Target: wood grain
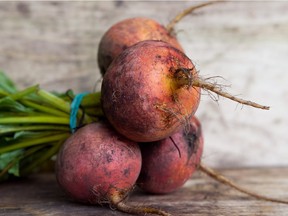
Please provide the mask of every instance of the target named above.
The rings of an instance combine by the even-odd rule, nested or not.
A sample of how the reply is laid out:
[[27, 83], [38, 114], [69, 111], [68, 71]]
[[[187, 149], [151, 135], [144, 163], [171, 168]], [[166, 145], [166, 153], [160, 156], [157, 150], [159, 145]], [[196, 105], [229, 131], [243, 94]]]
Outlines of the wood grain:
[[[287, 166], [288, 118], [287, 112], [288, 102], [287, 72], [288, 34], [288, 1], [230, 1], [209, 6], [198, 11], [193, 15], [187, 17], [177, 24], [176, 29], [177, 36], [186, 53], [194, 62], [204, 78], [216, 76], [222, 76], [227, 80], [219, 79], [220, 83], [232, 86], [226, 89], [234, 95], [271, 106], [271, 111], [263, 111], [240, 106], [227, 100], [220, 98], [219, 104], [214, 101], [203, 91], [201, 102], [196, 114], [202, 122], [205, 135], [205, 142], [204, 159], [207, 164], [220, 167], [267, 166]], [[92, 91], [96, 85], [99, 90], [101, 81], [96, 59], [99, 40], [107, 29], [115, 23], [128, 17], [143, 16], [153, 18], [165, 26], [178, 12], [200, 1], [156, 1], [152, 2], [140, 1], [81, 1], [65, 2], [7, 1], [0, 3], [0, 69], [4, 70], [17, 84], [20, 89], [32, 85], [38, 84], [47, 90], [65, 91], [72, 88], [75, 92]]]
[[[136, 205], [144, 204], [160, 208], [169, 212], [176, 216], [211, 216], [209, 215], [218, 216], [218, 215], [225, 216], [237, 215], [246, 216], [286, 216], [288, 211], [288, 205], [272, 203], [253, 199], [213, 180], [202, 173], [196, 173], [182, 188], [173, 193], [165, 195], [151, 195], [145, 194], [136, 189], [129, 198], [130, 203]], [[74, 216], [83, 215], [87, 216], [98, 215], [106, 216], [121, 215], [128, 215], [102, 206], [89, 206], [73, 202], [59, 189], [53, 173], [43, 173], [28, 177], [30, 178], [0, 184], [0, 193], [1, 197], [0, 206], [0, 216]], [[256, 192], [261, 193], [276, 198], [280, 198], [288, 200], [288, 168], [252, 168], [250, 169], [226, 169], [221, 171], [225, 175], [231, 178], [239, 184]]]

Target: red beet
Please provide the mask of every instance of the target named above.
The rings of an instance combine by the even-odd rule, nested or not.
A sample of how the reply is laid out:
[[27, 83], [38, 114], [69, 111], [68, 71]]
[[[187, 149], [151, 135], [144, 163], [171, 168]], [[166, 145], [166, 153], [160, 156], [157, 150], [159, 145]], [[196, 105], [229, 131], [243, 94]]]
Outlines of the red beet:
[[140, 172], [141, 164], [141, 155], [139, 147], [137, 143], [130, 141], [119, 135], [109, 126], [103, 123], [92, 123], [81, 128], [66, 141], [61, 149], [57, 158], [56, 171], [57, 180], [62, 189], [70, 196], [77, 201], [94, 204], [98, 204], [106, 201], [113, 203], [115, 199], [117, 202], [125, 197], [134, 185]]
[[104, 112], [109, 121], [117, 131], [133, 141], [142, 142], [147, 142], [159, 140], [165, 138], [173, 133], [183, 125], [188, 122], [190, 118], [195, 112], [198, 106], [200, 97], [200, 88], [190, 85], [190, 80], [197, 79], [198, 74], [192, 62], [184, 53], [167, 43], [160, 41], [142, 41], [124, 50], [112, 63], [108, 69], [103, 79], [101, 93], [101, 101]]
[[173, 46], [181, 50], [183, 49], [175, 37], [170, 34], [165, 27], [160, 24], [152, 19], [141, 17], [137, 17], [133, 18], [130, 18], [117, 23], [110, 28], [102, 37], [99, 45], [98, 54], [98, 63], [103, 76], [108, 67], [115, 58], [124, 50], [128, 47], [137, 43], [141, 41], [148, 40], [161, 40], [169, 43]]
[[124, 200], [135, 184], [140, 172], [141, 164], [141, 152], [138, 144], [123, 137], [114, 131], [114, 129], [105, 123], [101, 122], [87, 125], [77, 131], [64, 143], [58, 155], [56, 165], [56, 178], [61, 188], [73, 199], [80, 202], [94, 204], [108, 204], [114, 208], [124, 212], [135, 214], [146, 214], [148, 213], [168, 216], [171, 215], [161, 210], [150, 207], [142, 206], [134, 206], [128, 205]]
[[182, 186], [192, 175], [200, 163], [203, 149], [203, 137], [200, 123], [196, 117], [192, 117], [188, 130], [190, 131], [186, 132], [183, 129], [174, 134], [170, 137], [156, 142], [140, 144], [142, 155], [142, 164], [141, 173], [137, 182], [140, 188], [147, 192], [158, 194], [168, 193], [174, 191]]

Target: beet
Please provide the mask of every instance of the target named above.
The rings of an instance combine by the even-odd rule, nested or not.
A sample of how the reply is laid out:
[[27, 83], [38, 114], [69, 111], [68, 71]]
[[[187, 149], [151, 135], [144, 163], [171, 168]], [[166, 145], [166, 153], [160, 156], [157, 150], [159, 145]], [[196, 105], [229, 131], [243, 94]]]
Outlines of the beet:
[[193, 63], [184, 53], [165, 42], [149, 40], [151, 41], [142, 41], [124, 50], [111, 64], [103, 78], [101, 93], [101, 102], [105, 115], [109, 121], [117, 131], [133, 141], [142, 142], [147, 142], [159, 140], [165, 138], [173, 133], [183, 125], [188, 122], [190, 118], [195, 112], [198, 106], [200, 98], [200, 88], [189, 85], [190, 81], [186, 79], [196, 79], [198, 74]]
[[181, 187], [193, 174], [200, 163], [203, 150], [203, 136], [200, 123], [196, 117], [192, 117], [188, 130], [182, 129], [169, 137], [159, 141], [148, 143], [144, 143], [140, 144], [142, 156], [142, 164], [141, 173], [137, 181], [140, 188], [149, 193], [160, 194], [169, 193], [174, 191]]
[[141, 166], [141, 155], [139, 147], [137, 143], [128, 140], [119, 135], [110, 127], [106, 124], [102, 123], [92, 123], [81, 128], [66, 141], [61, 149], [57, 158], [56, 175], [58, 183], [64, 191], [74, 199], [81, 202], [96, 204], [106, 201], [114, 200], [113, 196], [125, 196], [132, 188], [139, 174]]
[[134, 186], [139, 175], [141, 167], [141, 152], [138, 144], [127, 139], [120, 135], [109, 125], [103, 122], [89, 124], [79, 129], [69, 138], [65, 142], [59, 152], [56, 163], [56, 178], [59, 185], [73, 200], [84, 203], [95, 204], [108, 204], [114, 208], [124, 212], [136, 214], [145, 213], [150, 213], [166, 216], [170, 215], [163, 211], [151, 207], [139, 206], [132, 206], [124, 202], [126, 197]]
[[134, 18], [129, 18], [115, 24], [110, 28], [106, 32], [101, 39], [98, 50], [98, 64], [100, 68], [101, 74], [104, 75], [108, 67], [111, 63], [122, 51], [131, 46], [141, 41], [148, 40], [160, 40], [164, 41], [181, 50], [183, 50], [181, 46], [178, 42], [176, 38], [169, 33], [167, 29], [156, 21], [152, 19], [141, 17], [136, 17]]

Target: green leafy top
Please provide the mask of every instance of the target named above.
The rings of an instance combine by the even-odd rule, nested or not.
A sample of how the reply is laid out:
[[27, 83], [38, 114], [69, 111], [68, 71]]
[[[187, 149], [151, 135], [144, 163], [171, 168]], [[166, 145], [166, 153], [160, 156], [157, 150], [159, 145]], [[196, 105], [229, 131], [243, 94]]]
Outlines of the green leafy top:
[[11, 80], [6, 76], [4, 72], [0, 70], [0, 91], [6, 92], [11, 94], [16, 92], [17, 90], [16, 86], [15, 85], [12, 80]]
[[[17, 89], [15, 84], [0, 70], [0, 181], [7, 180], [12, 176], [16, 177], [26, 175], [30, 173], [48, 160], [57, 153], [61, 145], [71, 134], [69, 124], [70, 110], [71, 102], [75, 96], [72, 90], [62, 93], [51, 93], [42, 89], [37, 85], [32, 86], [20, 91]], [[87, 124], [94, 121], [97, 121], [98, 117], [103, 115], [100, 104], [100, 92], [87, 94], [81, 103], [81, 107], [77, 114], [79, 124]]]

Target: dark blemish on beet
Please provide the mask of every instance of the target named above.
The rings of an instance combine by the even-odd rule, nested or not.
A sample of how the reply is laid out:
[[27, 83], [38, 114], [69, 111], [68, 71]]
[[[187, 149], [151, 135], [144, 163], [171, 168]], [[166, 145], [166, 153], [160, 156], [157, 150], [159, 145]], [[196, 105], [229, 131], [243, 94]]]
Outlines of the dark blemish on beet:
[[80, 144], [80, 151], [86, 151], [86, 146], [85, 142], [84, 142]]
[[126, 168], [126, 170], [125, 168], [123, 173], [125, 177], [129, 177], [130, 176], [130, 172], [131, 172], [130, 168]]
[[105, 154], [107, 155], [105, 155], [107, 163], [111, 163], [113, 160], [113, 158], [111, 154], [107, 153]]
[[188, 161], [189, 161], [191, 156], [197, 152], [199, 145], [199, 138], [201, 137], [202, 131], [201, 127], [197, 125], [193, 124], [191, 124], [190, 127], [190, 129], [188, 133], [187, 132], [183, 132], [183, 137], [185, 138], [186, 142], [188, 145]]
[[196, 145], [195, 145], [196, 143], [195, 142], [197, 141], [197, 137], [195, 133], [190, 133], [186, 134], [183, 134], [185, 139], [188, 146], [188, 150], [187, 148], [188, 154], [187, 153], [188, 157], [188, 161], [190, 159], [193, 154], [197, 149]]
[[103, 173], [104, 171], [106, 178], [107, 176], [110, 177], [112, 173], [110, 172], [112, 171], [108, 171], [106, 168], [103, 168]]

